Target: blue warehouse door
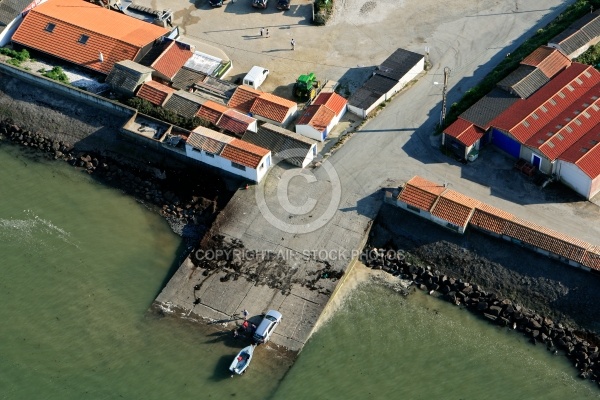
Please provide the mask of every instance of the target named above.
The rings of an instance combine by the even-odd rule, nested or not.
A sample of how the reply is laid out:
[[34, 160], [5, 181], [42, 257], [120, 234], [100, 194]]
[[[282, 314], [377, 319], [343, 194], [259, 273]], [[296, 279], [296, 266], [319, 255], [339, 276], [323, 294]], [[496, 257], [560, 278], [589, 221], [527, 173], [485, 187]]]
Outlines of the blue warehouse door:
[[507, 135], [496, 129], [493, 129], [492, 143], [499, 148], [515, 158], [519, 158], [520, 154], [520, 143]]

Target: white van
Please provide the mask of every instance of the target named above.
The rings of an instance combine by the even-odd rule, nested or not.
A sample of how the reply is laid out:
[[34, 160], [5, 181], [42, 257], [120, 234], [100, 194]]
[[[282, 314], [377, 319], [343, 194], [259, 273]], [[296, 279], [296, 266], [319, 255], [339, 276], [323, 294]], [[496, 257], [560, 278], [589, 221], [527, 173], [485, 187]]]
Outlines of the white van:
[[269, 70], [265, 68], [258, 66], [253, 66], [243, 79], [243, 84], [250, 86], [256, 89], [263, 83], [269, 74]]

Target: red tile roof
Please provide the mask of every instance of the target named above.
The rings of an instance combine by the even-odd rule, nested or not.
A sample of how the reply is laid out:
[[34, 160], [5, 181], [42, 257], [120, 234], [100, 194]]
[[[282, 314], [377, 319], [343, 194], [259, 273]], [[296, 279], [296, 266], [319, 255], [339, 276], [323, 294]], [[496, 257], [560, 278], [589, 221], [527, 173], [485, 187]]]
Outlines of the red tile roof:
[[600, 81], [590, 89], [562, 113], [535, 132], [525, 144], [531, 147], [538, 148], [549, 160], [554, 160], [561, 154], [572, 146], [582, 137], [600, 122], [600, 91]]
[[476, 208], [470, 221], [470, 224], [497, 234], [503, 234], [507, 223], [515, 218], [512, 214], [484, 203], [480, 203]]
[[146, 100], [158, 106], [162, 106], [170, 96], [172, 93], [176, 92], [176, 90], [160, 83], [155, 81], [150, 81], [146, 82], [141, 86], [136, 95], [138, 97]]
[[210, 100], [203, 103], [196, 115], [200, 118], [213, 124], [216, 125], [219, 120], [224, 112], [229, 109], [225, 106]]
[[216, 125], [220, 128], [226, 130], [235, 134], [241, 135], [245, 133], [249, 126], [257, 120], [246, 115], [232, 109], [227, 109], [223, 114], [219, 120]]
[[442, 193], [432, 209], [431, 214], [437, 217], [461, 227], [465, 227], [469, 221], [476, 207], [481, 204], [481, 202], [470, 197], [464, 195], [453, 190], [447, 190]]
[[398, 200], [402, 201], [405, 203], [425, 211], [430, 211], [435, 202], [440, 194], [444, 192], [446, 188], [433, 182], [427, 180], [419, 176], [415, 176], [407, 182], [398, 196]]
[[335, 112], [326, 106], [322, 105], [311, 105], [306, 108], [301, 116], [296, 123], [296, 125], [308, 125], [314, 128], [320, 132], [324, 132], [335, 117]]
[[571, 65], [571, 60], [558, 50], [547, 46], [541, 46], [521, 61], [521, 64], [539, 68], [548, 78], [552, 78], [559, 72]]
[[[12, 37], [12, 41], [22, 45], [105, 74], [109, 73], [116, 62], [124, 60], [137, 61], [140, 49], [162, 36], [168, 33], [167, 29], [145, 22], [81, 0], [50, 0], [30, 10]], [[54, 29], [49, 30], [49, 24], [54, 24]], [[99, 61], [102, 52], [103, 62]]]
[[590, 246], [585, 253], [582, 262], [582, 264], [592, 269], [596, 270], [600, 270], [600, 246]]
[[255, 101], [250, 109], [251, 113], [280, 123], [284, 122], [290, 110], [297, 108], [297, 103], [269, 93], [262, 93], [259, 98]]
[[507, 221], [504, 234], [528, 244], [572, 260], [579, 262], [583, 260], [586, 249], [590, 247], [589, 243], [580, 240], [519, 218], [515, 218], [511, 221]]
[[241, 165], [254, 169], [258, 168], [259, 164], [263, 157], [269, 154], [270, 150], [266, 149], [244, 141], [234, 138], [226, 145], [221, 154], [221, 156]]
[[231, 97], [228, 104], [229, 107], [233, 108], [245, 113], [249, 112], [256, 99], [262, 94], [262, 92], [254, 89], [252, 87], [243, 85], [244, 86], [238, 86]]
[[445, 129], [443, 133], [452, 137], [453, 137], [466, 146], [471, 146], [478, 140], [482, 138], [486, 131], [476, 126], [472, 123], [461, 118], [458, 118], [457, 120]]
[[559, 156], [559, 159], [575, 164], [587, 175], [592, 179], [594, 179], [600, 176], [600, 120], [595, 126], [580, 139], [568, 149]]
[[[490, 125], [511, 133], [519, 142], [524, 143], [536, 132], [572, 104], [588, 89], [600, 81], [600, 73], [590, 66], [578, 63], [573, 63], [527, 99], [517, 101], [492, 121]], [[575, 90], [569, 90], [569, 86]], [[578, 84], [578, 80], [583, 83]]]
[[186, 62], [193, 54], [193, 50], [189, 45], [176, 41], [172, 41], [158, 58], [152, 63], [151, 67], [153, 68], [170, 79], [172, 79], [175, 75], [183, 66]]
[[336, 116], [339, 116], [342, 111], [346, 108], [347, 104], [347, 99], [334, 92], [321, 92], [315, 99], [312, 104], [315, 105], [324, 105], [333, 110]]

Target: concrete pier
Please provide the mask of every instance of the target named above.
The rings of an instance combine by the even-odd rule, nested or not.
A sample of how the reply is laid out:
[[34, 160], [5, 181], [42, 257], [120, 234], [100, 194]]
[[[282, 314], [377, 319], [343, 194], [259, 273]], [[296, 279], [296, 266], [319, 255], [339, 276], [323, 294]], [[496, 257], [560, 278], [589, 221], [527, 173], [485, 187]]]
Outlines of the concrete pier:
[[[336, 175], [323, 166], [312, 171], [303, 171], [304, 177], [293, 177], [288, 183], [284, 197], [291, 199], [289, 205], [282, 197], [281, 185], [293, 172], [277, 164], [265, 181], [258, 185], [240, 189], [219, 216], [213, 226], [212, 241], [205, 242], [201, 252], [186, 259], [155, 301], [154, 307], [169, 313], [202, 318], [213, 323], [233, 324], [242, 320], [241, 310], [248, 309], [251, 322], [260, 321], [262, 313], [270, 309], [280, 310], [284, 318], [271, 339], [271, 343], [282, 346], [293, 351], [300, 351], [310, 336], [317, 321], [348, 267], [359, 253], [367, 240], [371, 225], [383, 200], [381, 191], [367, 195], [346, 186], [342, 189]], [[304, 202], [316, 204], [310, 211], [299, 210]], [[220, 258], [214, 253], [218, 250], [230, 256]]]

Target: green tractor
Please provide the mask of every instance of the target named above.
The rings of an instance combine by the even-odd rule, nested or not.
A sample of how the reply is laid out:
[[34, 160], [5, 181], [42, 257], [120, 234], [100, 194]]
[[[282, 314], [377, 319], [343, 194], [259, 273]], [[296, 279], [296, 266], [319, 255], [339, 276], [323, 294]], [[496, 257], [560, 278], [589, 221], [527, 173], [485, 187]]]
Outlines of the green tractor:
[[314, 99], [317, 90], [320, 86], [320, 82], [316, 80], [315, 74], [311, 72], [311, 73], [299, 76], [294, 86], [293, 92], [295, 97], [307, 101]]

